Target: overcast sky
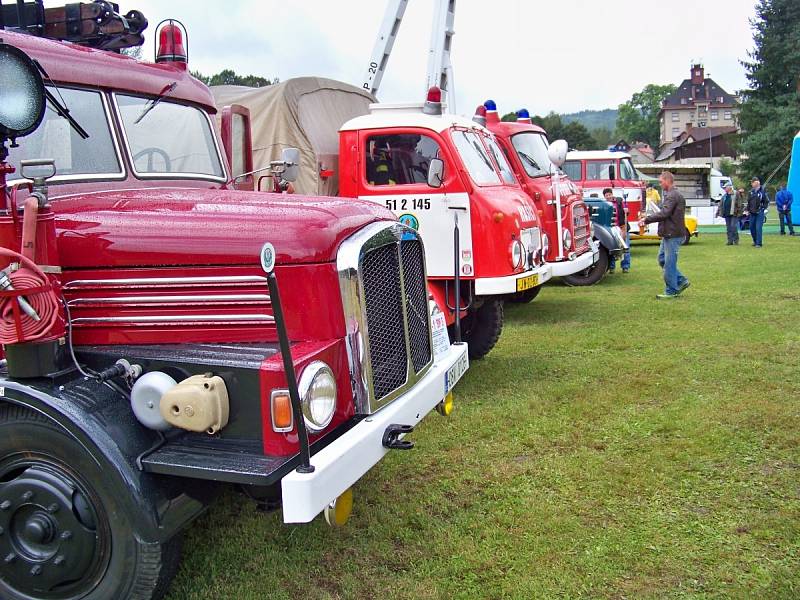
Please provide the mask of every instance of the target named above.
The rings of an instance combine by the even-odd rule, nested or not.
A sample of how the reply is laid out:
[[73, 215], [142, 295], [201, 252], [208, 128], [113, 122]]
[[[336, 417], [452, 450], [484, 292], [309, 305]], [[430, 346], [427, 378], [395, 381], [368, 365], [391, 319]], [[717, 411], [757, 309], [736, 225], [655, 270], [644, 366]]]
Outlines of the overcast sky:
[[[648, 83], [678, 83], [688, 77], [691, 61], [703, 62], [709, 75], [730, 93], [748, 85], [739, 61], [753, 45], [748, 19], [754, 16], [755, 0], [672, 0], [668, 3], [655, 0], [560, 0], [556, 2], [513, 0], [458, 0], [452, 53], [458, 112], [471, 115], [475, 106], [488, 98], [496, 100], [501, 114], [524, 106], [536, 114], [616, 107]], [[144, 56], [151, 59], [154, 28], [160, 20], [169, 16], [183, 21], [189, 32], [190, 67], [210, 75], [228, 67], [239, 73], [286, 79], [306, 75], [324, 76], [360, 85], [386, 8], [385, 0], [312, 0], [292, 1], [252, 0], [201, 2], [194, 0], [120, 0], [121, 10], [140, 9], [150, 21]], [[378, 97], [385, 102], [417, 101], [423, 97], [434, 0], [410, 0]]]

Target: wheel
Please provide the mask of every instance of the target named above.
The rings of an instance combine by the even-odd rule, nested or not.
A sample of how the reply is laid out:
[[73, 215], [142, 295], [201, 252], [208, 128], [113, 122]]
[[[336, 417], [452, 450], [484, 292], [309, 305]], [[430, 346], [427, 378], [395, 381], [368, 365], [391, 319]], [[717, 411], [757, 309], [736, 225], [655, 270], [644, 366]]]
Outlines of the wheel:
[[522, 292], [518, 292], [510, 296], [507, 300], [514, 303], [529, 303], [537, 297], [541, 290], [542, 286], [540, 285], [533, 288], [531, 288]]
[[[132, 158], [134, 165], [142, 157], [147, 156], [147, 164], [146, 168], [143, 172], [151, 173], [154, 172], [153, 156], [157, 155], [161, 157], [164, 163], [164, 172], [171, 172], [171, 159], [165, 150], [155, 147], [149, 147], [143, 149], [135, 154]], [[137, 171], [139, 170], [137, 166]]]
[[83, 447], [48, 418], [16, 406], [0, 404], [0, 566], [0, 597], [6, 600], [106, 600], [111, 599], [149, 600], [163, 597], [177, 567], [180, 553], [180, 536], [166, 544], [144, 543], [114, 484], [111, 466], [98, 456], [92, 456]]
[[504, 316], [503, 301], [487, 297], [479, 307], [472, 312], [462, 323], [462, 337], [468, 344], [469, 359], [479, 359], [485, 356], [495, 345], [499, 338], [502, 331]]
[[566, 276], [562, 278], [565, 284], [569, 286], [589, 286], [598, 283], [605, 275], [609, 266], [609, 254], [606, 248], [601, 246], [599, 250], [598, 260], [595, 264], [583, 271]]
[[683, 240], [682, 245], [688, 245], [691, 241], [691, 234], [688, 229], [685, 229], [684, 239]]

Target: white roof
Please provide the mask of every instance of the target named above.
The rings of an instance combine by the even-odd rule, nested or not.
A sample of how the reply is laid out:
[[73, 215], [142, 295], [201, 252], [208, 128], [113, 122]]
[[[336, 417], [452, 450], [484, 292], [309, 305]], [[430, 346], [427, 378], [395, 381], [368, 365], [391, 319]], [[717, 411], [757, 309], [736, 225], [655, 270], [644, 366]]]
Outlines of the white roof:
[[567, 155], [567, 160], [576, 160], [585, 159], [583, 160], [602, 159], [630, 158], [630, 154], [624, 152], [616, 151], [601, 150], [599, 151], [570, 151]]
[[395, 127], [418, 127], [440, 132], [455, 126], [475, 129], [491, 135], [489, 131], [472, 120], [462, 116], [450, 114], [434, 115], [428, 115], [421, 112], [422, 104], [370, 104], [370, 114], [354, 118], [344, 123], [339, 131], [365, 130]]

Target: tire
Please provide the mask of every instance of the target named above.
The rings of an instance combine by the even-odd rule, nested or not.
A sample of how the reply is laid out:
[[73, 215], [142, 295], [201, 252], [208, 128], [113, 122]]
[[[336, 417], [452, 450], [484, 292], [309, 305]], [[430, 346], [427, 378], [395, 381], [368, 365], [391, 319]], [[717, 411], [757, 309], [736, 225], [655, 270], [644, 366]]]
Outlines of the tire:
[[0, 561], [0, 597], [6, 600], [27, 600], [39, 598], [50, 600], [155, 600], [164, 596], [180, 560], [181, 535], [164, 544], [144, 542], [122, 499], [113, 469], [97, 451], [91, 456], [84, 447], [47, 417], [20, 407], [0, 404], [0, 526], [5, 535], [0, 535], [0, 554], [8, 560]]
[[593, 285], [602, 280], [609, 268], [609, 254], [606, 248], [601, 246], [599, 252], [598, 259], [596, 263], [582, 272], [576, 273], [563, 277], [562, 280], [567, 286], [588, 286]]
[[684, 239], [683, 240], [682, 245], [689, 245], [691, 241], [692, 236], [688, 229], [688, 227], [685, 231]]
[[542, 288], [542, 284], [537, 286], [529, 289], [522, 292], [518, 292], [514, 294], [507, 298], [507, 301], [514, 303], [529, 303], [533, 301], [538, 295]]
[[494, 347], [498, 340], [502, 331], [504, 318], [503, 301], [493, 298], [488, 298], [462, 322], [462, 337], [468, 344], [468, 349], [469, 358], [475, 360], [482, 358]]

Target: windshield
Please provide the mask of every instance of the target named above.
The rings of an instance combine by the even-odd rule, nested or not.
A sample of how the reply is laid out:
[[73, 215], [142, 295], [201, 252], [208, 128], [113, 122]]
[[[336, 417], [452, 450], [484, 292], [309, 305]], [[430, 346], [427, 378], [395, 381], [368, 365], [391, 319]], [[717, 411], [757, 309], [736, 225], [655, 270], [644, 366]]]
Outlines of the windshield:
[[620, 161], [620, 178], [624, 180], [638, 180], [637, 174], [629, 158], [622, 158]]
[[594, 160], [586, 162], [586, 180], [609, 180], [610, 178], [611, 169], [614, 165], [615, 161], [611, 160]]
[[581, 181], [581, 161], [566, 161], [562, 168], [571, 181]]
[[62, 98], [71, 115], [85, 130], [90, 136], [84, 140], [72, 127], [68, 121], [62, 117], [48, 104], [42, 123], [19, 147], [10, 149], [9, 161], [16, 169], [15, 178], [20, 175], [20, 161], [26, 159], [55, 159], [56, 179], [63, 177], [81, 179], [100, 176], [105, 177], [123, 174], [117, 150], [113, 140], [101, 94], [93, 91], [65, 88], [49, 89]]
[[514, 135], [512, 138], [512, 143], [527, 174], [532, 178], [546, 175], [556, 170], [548, 156], [548, 144], [545, 136], [539, 133], [529, 132]]
[[503, 180], [507, 183], [512, 184], [516, 182], [516, 180], [510, 166], [507, 161], [505, 156], [494, 139], [487, 138], [486, 140], [487, 144], [499, 167]]
[[[155, 104], [150, 99], [124, 95], [115, 95], [116, 100], [135, 170], [138, 174], [153, 175], [175, 174], [180, 175], [208, 176], [216, 178], [224, 178], [223, 169], [219, 158], [210, 124], [204, 112], [197, 108], [164, 100]], [[149, 111], [144, 111], [149, 106]]]
[[452, 138], [460, 156], [466, 168], [474, 182], [479, 185], [496, 185], [502, 183], [482, 143], [477, 135], [473, 132], [461, 130], [456, 130], [452, 132]]

